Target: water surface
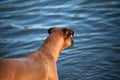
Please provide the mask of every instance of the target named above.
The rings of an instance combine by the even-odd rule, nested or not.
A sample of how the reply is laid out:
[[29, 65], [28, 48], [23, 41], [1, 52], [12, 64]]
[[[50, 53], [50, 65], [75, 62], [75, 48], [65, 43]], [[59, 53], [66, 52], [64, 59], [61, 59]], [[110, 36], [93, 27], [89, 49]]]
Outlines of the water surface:
[[75, 42], [73, 47], [69, 49], [65, 49], [60, 56], [57, 65], [58, 63], [58, 72], [60, 80], [120, 80], [120, 1], [118, 0], [35, 0], [37, 1], [29, 0], [1, 0], [0, 3], [0, 58], [9, 57], [20, 57], [24, 56], [29, 53], [38, 49], [48, 35], [47, 30], [51, 27], [55, 26], [66, 27], [73, 29], [75, 31], [74, 42]]

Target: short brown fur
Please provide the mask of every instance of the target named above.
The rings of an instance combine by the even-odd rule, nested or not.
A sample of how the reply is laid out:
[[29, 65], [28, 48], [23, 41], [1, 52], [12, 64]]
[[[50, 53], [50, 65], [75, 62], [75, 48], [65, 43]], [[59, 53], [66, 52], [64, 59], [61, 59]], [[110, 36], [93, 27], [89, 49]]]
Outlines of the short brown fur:
[[56, 63], [59, 56], [61, 52], [64, 48], [70, 47], [73, 43], [73, 41], [70, 36], [74, 34], [74, 33], [71, 29], [54, 27], [55, 28], [50, 28], [48, 31], [49, 35], [45, 41], [44, 42], [42, 46], [36, 51], [28, 55], [23, 58], [10, 58], [0, 59], [0, 80], [58, 80], [57, 67]]

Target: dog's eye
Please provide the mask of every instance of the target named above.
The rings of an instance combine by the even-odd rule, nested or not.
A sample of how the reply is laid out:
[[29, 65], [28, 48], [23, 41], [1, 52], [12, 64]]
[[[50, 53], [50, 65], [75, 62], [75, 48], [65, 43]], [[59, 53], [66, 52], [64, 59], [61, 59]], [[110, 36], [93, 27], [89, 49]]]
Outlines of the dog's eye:
[[74, 36], [70, 34], [66, 35], [65, 34], [65, 39], [67, 39]]
[[73, 35], [70, 35], [70, 37], [73, 37]]
[[70, 29], [64, 28], [63, 31], [66, 39], [70, 37], [73, 37], [74, 33], [75, 32]]

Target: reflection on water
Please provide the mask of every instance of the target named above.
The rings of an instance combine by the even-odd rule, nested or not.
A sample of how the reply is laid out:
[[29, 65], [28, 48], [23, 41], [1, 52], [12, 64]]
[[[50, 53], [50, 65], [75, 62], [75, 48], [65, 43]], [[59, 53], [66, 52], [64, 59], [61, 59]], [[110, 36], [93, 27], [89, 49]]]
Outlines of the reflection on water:
[[119, 4], [120, 6], [120, 1], [118, 0], [91, 0], [93, 1], [85, 0], [55, 0], [57, 1], [49, 0], [37, 0], [35, 1], [31, 0], [27, 1], [23, 0], [1, 0], [0, 3], [0, 58], [7, 57], [20, 57], [25, 55], [39, 48], [42, 43], [47, 36], [47, 29], [53, 26], [68, 27], [75, 30], [75, 34], [74, 41], [75, 43], [73, 47], [69, 49], [64, 50], [59, 58], [58, 65], [58, 72], [60, 80], [119, 80], [120, 78], [120, 44], [120, 26], [119, 28], [120, 20], [120, 9]]

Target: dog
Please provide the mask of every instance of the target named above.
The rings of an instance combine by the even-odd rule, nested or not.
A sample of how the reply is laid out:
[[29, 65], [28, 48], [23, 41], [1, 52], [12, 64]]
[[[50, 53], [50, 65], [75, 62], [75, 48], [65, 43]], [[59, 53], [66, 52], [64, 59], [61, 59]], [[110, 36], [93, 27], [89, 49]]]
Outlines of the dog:
[[37, 50], [29, 54], [24, 57], [20, 58], [10, 58], [0, 59], [0, 80], [59, 80], [58, 78], [57, 67], [56, 63], [61, 52], [64, 48], [68, 48], [72, 46], [73, 44], [73, 39], [71, 38], [74, 34], [74, 31], [70, 29], [66, 28], [53, 27], [53, 28], [48, 29], [48, 32], [49, 34], [47, 38], [44, 42], [42, 46]]

